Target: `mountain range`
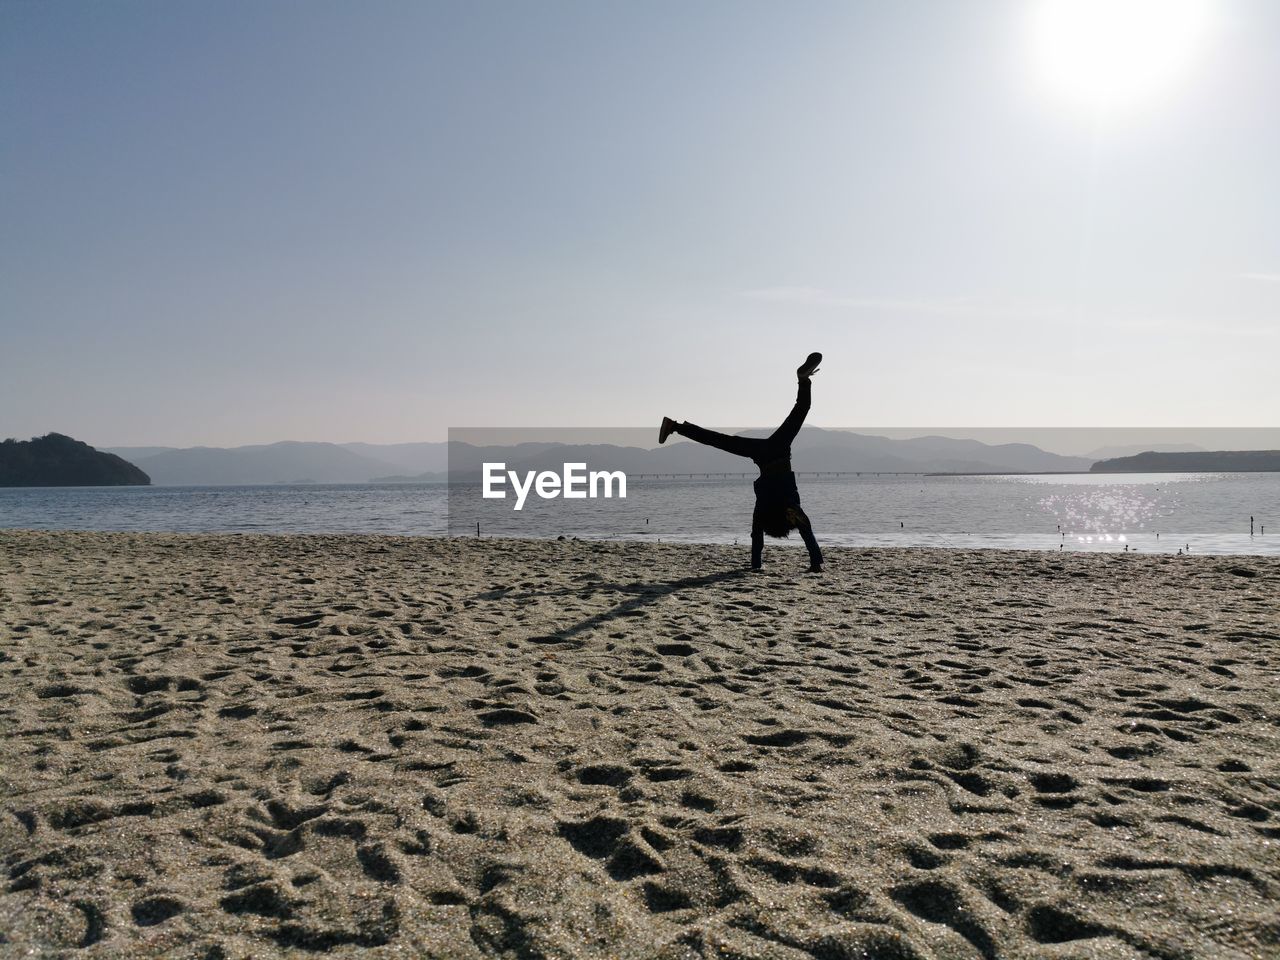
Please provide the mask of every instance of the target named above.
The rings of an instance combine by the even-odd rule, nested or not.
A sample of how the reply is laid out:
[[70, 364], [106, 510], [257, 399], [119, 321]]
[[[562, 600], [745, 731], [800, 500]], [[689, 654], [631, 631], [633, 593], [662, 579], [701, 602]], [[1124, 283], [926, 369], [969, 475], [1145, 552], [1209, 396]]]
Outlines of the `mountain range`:
[[[115, 447], [106, 449], [143, 469], [157, 485], [221, 485], [291, 483], [347, 483], [444, 480], [447, 476], [478, 476], [484, 461], [504, 461], [510, 469], [559, 469], [564, 462], [587, 462], [591, 469], [625, 470], [628, 474], [755, 472], [750, 463], [717, 450], [686, 442], [673, 442], [655, 449], [604, 444], [579, 445], [540, 443], [482, 447], [456, 441], [384, 445], [361, 443], [340, 444], [287, 441], [273, 444], [222, 448]], [[1087, 471], [1094, 460], [1053, 454], [1026, 443], [993, 444], [937, 436], [897, 439], [810, 427], [802, 430], [793, 447], [796, 468], [805, 471], [981, 473]]]
[[414, 475], [444, 471], [447, 467], [447, 446], [445, 442], [380, 445], [362, 443], [340, 444], [317, 442], [284, 441], [278, 443], [227, 448], [114, 447], [106, 449], [140, 467], [159, 485], [230, 485], [312, 483], [365, 483], [373, 478], [394, 474]]
[[[1087, 471], [1092, 463], [1089, 459], [1052, 454], [1028, 444], [992, 444], [934, 436], [902, 440], [815, 428], [804, 428], [792, 446], [793, 464], [798, 471], [819, 472], [940, 473], [1068, 472]], [[450, 446], [449, 477], [471, 479], [478, 477], [484, 462], [501, 461], [513, 470], [560, 470], [563, 462], [585, 462], [591, 470], [622, 470], [629, 475], [699, 473], [755, 473], [755, 466], [741, 458], [691, 442], [677, 442], [655, 449], [600, 444], [582, 445], [523, 444], [515, 446], [475, 446], [454, 441]]]

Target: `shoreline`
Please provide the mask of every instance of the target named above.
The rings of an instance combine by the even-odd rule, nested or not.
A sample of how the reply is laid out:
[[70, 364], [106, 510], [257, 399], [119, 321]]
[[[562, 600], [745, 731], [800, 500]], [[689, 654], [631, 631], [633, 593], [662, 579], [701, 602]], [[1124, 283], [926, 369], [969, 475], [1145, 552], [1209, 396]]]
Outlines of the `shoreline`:
[[[742, 552], [748, 549], [745, 536], [737, 542], [629, 536], [598, 537], [556, 534], [537, 537], [484, 533], [478, 537], [474, 534], [437, 532], [417, 533], [238, 530], [192, 531], [160, 530], [93, 530], [70, 528], [0, 528], [0, 535], [114, 535], [130, 537], [230, 537], [366, 539], [376, 540], [513, 542], [530, 544], [553, 543], [611, 544], [625, 546], [712, 547]], [[995, 538], [990, 534], [949, 533], [926, 535], [944, 542], [894, 544], [886, 543], [842, 544], [819, 538], [824, 551], [912, 551], [971, 552], [1052, 556], [1111, 556], [1179, 559], [1197, 557], [1278, 560], [1280, 556], [1280, 538], [1273, 537], [1268, 543], [1275, 552], [1235, 552], [1197, 544], [1196, 552], [1183, 553], [1177, 546], [1179, 542], [1223, 535], [1169, 531], [1165, 535], [1172, 548], [1165, 550], [1152, 550], [1149, 544], [1140, 549], [1134, 541], [1128, 541], [1132, 549], [1126, 551], [1122, 541], [1104, 543], [1100, 538], [1084, 546], [1078, 542], [1058, 540], [1053, 533], [1038, 534], [1054, 544], [1041, 547], [992, 545], [980, 543], [956, 543], [951, 541], [968, 537]], [[766, 538], [766, 551], [775, 548], [786, 550], [804, 547], [798, 536], [781, 539]], [[1241, 533], [1227, 536], [1255, 541], [1252, 535]], [[1054, 548], [1057, 543], [1065, 543], [1065, 549]]]
[[812, 578], [792, 551], [768, 551], [764, 575], [746, 573], [743, 547], [639, 542], [333, 534], [180, 534], [0, 531], [0, 772], [1, 952], [240, 958], [293, 955], [603, 956], [1168, 957], [1265, 957], [1279, 949], [1280, 733], [1276, 715], [1280, 559], [912, 547], [828, 549], [828, 573]]

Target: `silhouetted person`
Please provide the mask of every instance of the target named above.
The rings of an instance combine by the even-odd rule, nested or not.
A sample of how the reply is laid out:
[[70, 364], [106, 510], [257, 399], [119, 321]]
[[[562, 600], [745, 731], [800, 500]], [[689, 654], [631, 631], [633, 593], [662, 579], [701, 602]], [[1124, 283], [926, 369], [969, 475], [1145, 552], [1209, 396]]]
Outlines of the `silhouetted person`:
[[677, 422], [668, 417], [663, 418], [659, 438], [660, 445], [673, 432], [700, 443], [752, 460], [759, 467], [760, 475], [754, 482], [756, 501], [753, 513], [751, 540], [751, 569], [760, 569], [762, 565], [763, 538], [766, 533], [774, 538], [786, 538], [792, 529], [798, 529], [808, 550], [811, 572], [821, 572], [823, 559], [809, 520], [802, 508], [794, 473], [791, 468], [791, 446], [811, 406], [811, 375], [817, 371], [822, 355], [814, 352], [797, 371], [798, 389], [796, 402], [783, 423], [767, 438], [733, 436], [706, 429], [688, 422]]

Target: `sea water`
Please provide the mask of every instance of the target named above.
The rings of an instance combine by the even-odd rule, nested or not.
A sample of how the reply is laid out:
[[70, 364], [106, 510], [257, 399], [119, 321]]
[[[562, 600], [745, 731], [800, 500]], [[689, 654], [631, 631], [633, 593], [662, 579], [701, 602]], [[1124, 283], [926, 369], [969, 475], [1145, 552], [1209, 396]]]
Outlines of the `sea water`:
[[[531, 500], [517, 513], [509, 501], [481, 499], [479, 484], [390, 484], [187, 487], [0, 488], [0, 528], [139, 531], [437, 535], [481, 535], [747, 544], [754, 498], [750, 479], [654, 479], [629, 477], [626, 499]], [[979, 476], [798, 476], [801, 497], [822, 544], [851, 546], [921, 546], [1075, 551], [1228, 553], [1280, 555], [1280, 473], [1197, 473], [1193, 474], [1086, 474]]]

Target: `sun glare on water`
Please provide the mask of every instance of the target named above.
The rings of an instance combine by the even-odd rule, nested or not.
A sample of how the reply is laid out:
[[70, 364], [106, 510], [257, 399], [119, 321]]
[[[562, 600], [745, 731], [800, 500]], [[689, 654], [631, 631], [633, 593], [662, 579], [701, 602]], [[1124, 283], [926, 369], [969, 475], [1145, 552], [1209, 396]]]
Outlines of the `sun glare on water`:
[[1030, 24], [1033, 62], [1045, 85], [1058, 96], [1082, 108], [1105, 112], [1138, 106], [1166, 93], [1188, 75], [1205, 43], [1211, 24], [1213, 8], [1210, 0], [1040, 0], [1034, 8]]

